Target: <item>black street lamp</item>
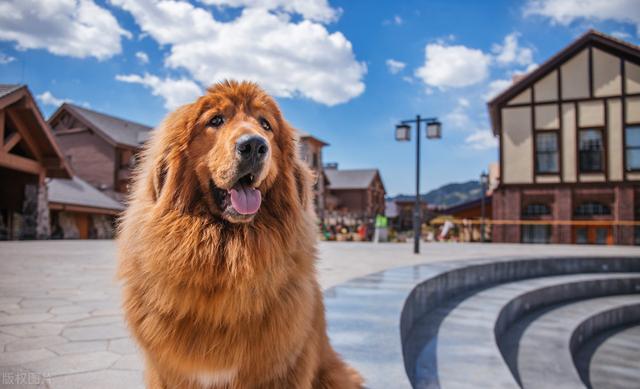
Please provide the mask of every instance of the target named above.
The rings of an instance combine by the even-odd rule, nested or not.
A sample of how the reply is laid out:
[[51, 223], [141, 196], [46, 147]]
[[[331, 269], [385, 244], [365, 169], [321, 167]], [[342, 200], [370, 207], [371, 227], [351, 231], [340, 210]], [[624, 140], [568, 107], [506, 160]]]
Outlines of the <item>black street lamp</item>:
[[416, 197], [415, 201], [413, 222], [414, 234], [414, 253], [417, 254], [420, 252], [420, 240], [422, 220], [420, 190], [420, 123], [426, 123], [426, 135], [427, 139], [437, 139], [441, 138], [442, 123], [435, 118], [422, 118], [418, 115], [415, 119], [402, 121], [396, 126], [395, 137], [397, 141], [410, 141], [410, 124], [415, 124], [416, 130]]
[[480, 176], [481, 190], [482, 194], [481, 205], [481, 242], [484, 243], [485, 241], [485, 199], [486, 195], [487, 187], [489, 183], [489, 177], [487, 173], [483, 171]]

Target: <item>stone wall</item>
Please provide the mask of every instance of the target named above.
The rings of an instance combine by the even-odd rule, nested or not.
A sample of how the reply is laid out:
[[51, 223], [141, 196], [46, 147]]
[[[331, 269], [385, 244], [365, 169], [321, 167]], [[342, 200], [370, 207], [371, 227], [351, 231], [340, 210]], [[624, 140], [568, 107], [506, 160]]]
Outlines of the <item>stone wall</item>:
[[91, 238], [102, 239], [110, 239], [114, 238], [114, 229], [111, 217], [104, 215], [92, 215], [92, 222], [94, 230], [94, 235], [96, 235]]
[[80, 234], [76, 222], [75, 218], [73, 214], [68, 212], [60, 212], [58, 218], [58, 222], [63, 232], [63, 239], [80, 239]]
[[24, 188], [24, 197], [22, 209], [22, 220], [20, 232], [20, 240], [30, 240], [37, 239], [38, 207], [38, 186], [35, 184], [26, 184]]
[[48, 195], [46, 183], [42, 182], [38, 187], [37, 204], [37, 222], [36, 233], [37, 239], [48, 239], [50, 236], [50, 217], [48, 203]]
[[45, 183], [43, 182], [38, 185], [34, 183], [25, 185], [24, 190], [24, 199], [22, 208], [19, 238], [22, 240], [47, 239], [50, 237], [49, 215], [47, 191]]

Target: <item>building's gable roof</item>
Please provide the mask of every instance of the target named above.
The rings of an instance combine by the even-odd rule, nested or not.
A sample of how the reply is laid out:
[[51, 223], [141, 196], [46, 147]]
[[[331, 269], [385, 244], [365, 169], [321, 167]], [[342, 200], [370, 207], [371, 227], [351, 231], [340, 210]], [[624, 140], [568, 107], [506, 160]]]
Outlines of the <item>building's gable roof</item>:
[[65, 110], [90, 127], [105, 137], [112, 143], [136, 148], [141, 146], [148, 137], [148, 133], [154, 128], [142, 124], [98, 112], [69, 103], [64, 103], [52, 116], [49, 120], [50, 124]]
[[[393, 201], [397, 203], [414, 203], [417, 196], [413, 195], [409, 195], [401, 194], [394, 197], [391, 197], [387, 200]], [[420, 201], [424, 203], [428, 203], [427, 196], [427, 194], [420, 194]]]
[[28, 130], [29, 134], [33, 133], [32, 140], [33, 147], [39, 149], [42, 158], [39, 162], [46, 170], [47, 177], [71, 177], [73, 173], [63, 154], [49, 125], [45, 120], [32, 94], [26, 85], [16, 85], [0, 84], [0, 109], [7, 108], [19, 115], [19, 122], [23, 124]]
[[51, 179], [47, 181], [48, 195], [48, 199], [50, 203], [103, 209], [118, 212], [122, 211], [126, 208], [120, 203], [100, 191], [85, 181], [76, 176], [71, 179]]
[[348, 170], [326, 169], [324, 170], [329, 182], [329, 189], [332, 190], [361, 189], [368, 189], [375, 177], [379, 175], [379, 174], [377, 169], [360, 169]]
[[298, 133], [301, 139], [305, 139], [305, 138], [313, 140], [319, 143], [323, 146], [328, 146], [329, 144], [322, 140], [302, 130], [298, 129]]
[[614, 53], [628, 60], [640, 63], [640, 47], [630, 43], [605, 34], [595, 30], [590, 30], [576, 40], [550, 58], [534, 70], [524, 76], [487, 103], [494, 135], [498, 135], [499, 131], [499, 111], [500, 107], [557, 68], [585, 48], [592, 46]]
[[10, 94], [18, 89], [22, 88], [25, 85], [11, 84], [0, 84], [0, 98]]
[[[444, 214], [452, 215], [458, 213], [482, 206], [483, 198], [478, 198], [466, 202], [445, 208], [441, 212]], [[488, 194], [484, 199], [485, 206], [489, 206], [491, 203], [492, 196]]]

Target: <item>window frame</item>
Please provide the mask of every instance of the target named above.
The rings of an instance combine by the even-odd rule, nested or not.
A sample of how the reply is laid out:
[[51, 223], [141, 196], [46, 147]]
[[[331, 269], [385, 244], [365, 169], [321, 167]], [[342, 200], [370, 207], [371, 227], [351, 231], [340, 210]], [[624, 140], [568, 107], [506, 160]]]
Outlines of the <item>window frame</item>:
[[[577, 169], [580, 175], [581, 174], [606, 173], [607, 169], [606, 163], [607, 155], [606, 149], [607, 149], [605, 127], [584, 127], [578, 128], [577, 135], [577, 142], [576, 146], [577, 150]], [[583, 169], [582, 163], [582, 159], [581, 140], [581, 134], [588, 131], [595, 131], [600, 134], [601, 146], [600, 154], [601, 158], [600, 169]]]
[[640, 132], [640, 124], [627, 124], [624, 129], [624, 138], [625, 142], [624, 147], [624, 153], [625, 167], [624, 165], [625, 172], [640, 172], [640, 166], [636, 167], [629, 167], [629, 160], [630, 162], [629, 153], [630, 150], [636, 150], [640, 151], [640, 145], [636, 146], [629, 146], [628, 141], [629, 137], [627, 131], [631, 129], [636, 129]]
[[[521, 211], [521, 215], [522, 219], [539, 219], [552, 216], [553, 212], [552, 208], [550, 205], [543, 202], [531, 202], [523, 207]], [[534, 210], [536, 212], [527, 212]], [[538, 212], [542, 210], [544, 212]]]
[[[520, 235], [521, 235], [520, 239], [521, 243], [532, 244], [548, 244], [552, 243], [552, 226], [549, 224], [524, 224], [521, 228]], [[539, 235], [544, 235], [544, 239], [539, 239]]]
[[[560, 174], [561, 166], [560, 167], [561, 159], [560, 135], [558, 130], [536, 130], [534, 133], [534, 139], [533, 139], [535, 146], [534, 165], [535, 175], [551, 175], [555, 176]], [[539, 167], [538, 158], [540, 154], [548, 155], [551, 153], [543, 151], [541, 152], [538, 147], [538, 136], [541, 135], [547, 135], [545, 134], [554, 135], [556, 142], [556, 149], [555, 153], [556, 157], [556, 171], [541, 171]]]
[[[611, 217], [613, 215], [613, 211], [611, 205], [601, 201], [593, 201], [587, 200], [579, 203], [574, 207], [573, 212], [573, 217], [577, 219], [607, 218]], [[579, 213], [578, 210], [582, 207], [588, 207], [586, 206], [592, 207], [597, 206], [602, 207], [602, 211], [606, 210], [607, 212], [599, 212], [583, 213]]]

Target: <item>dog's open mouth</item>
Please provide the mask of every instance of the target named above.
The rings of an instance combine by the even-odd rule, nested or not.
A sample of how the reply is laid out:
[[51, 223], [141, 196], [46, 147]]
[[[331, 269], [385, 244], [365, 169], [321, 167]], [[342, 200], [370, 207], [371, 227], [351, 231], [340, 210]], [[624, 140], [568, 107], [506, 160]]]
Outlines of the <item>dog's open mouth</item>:
[[231, 205], [235, 211], [242, 215], [253, 215], [259, 210], [261, 203], [261, 193], [257, 188], [253, 187], [254, 177], [252, 174], [247, 174], [238, 180], [234, 186], [228, 191], [231, 201]]
[[211, 187], [214, 197], [218, 203], [223, 212], [234, 215], [251, 216], [257, 213], [260, 207], [262, 200], [261, 191], [255, 187], [255, 176], [252, 174], [246, 174], [238, 179], [235, 184], [231, 188], [227, 190], [219, 188], [211, 181]]

